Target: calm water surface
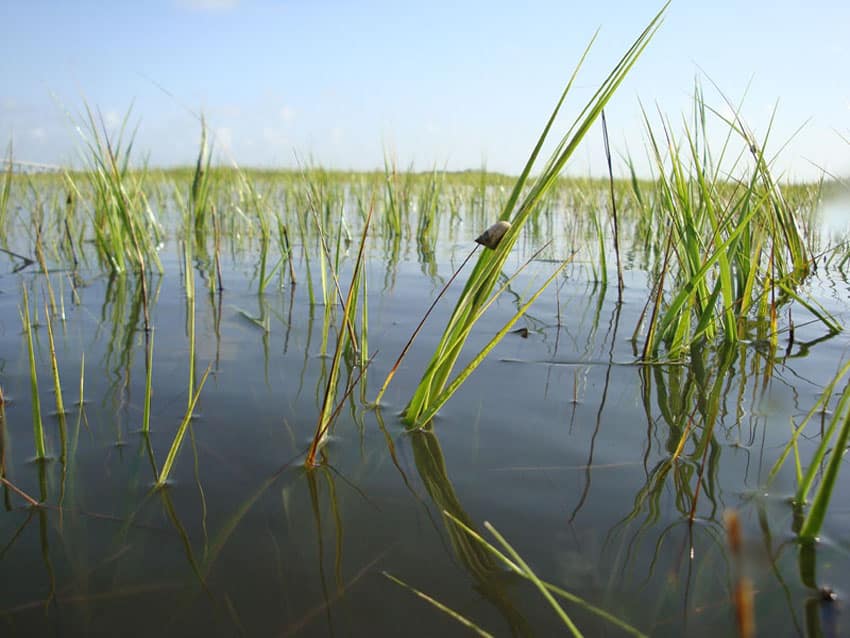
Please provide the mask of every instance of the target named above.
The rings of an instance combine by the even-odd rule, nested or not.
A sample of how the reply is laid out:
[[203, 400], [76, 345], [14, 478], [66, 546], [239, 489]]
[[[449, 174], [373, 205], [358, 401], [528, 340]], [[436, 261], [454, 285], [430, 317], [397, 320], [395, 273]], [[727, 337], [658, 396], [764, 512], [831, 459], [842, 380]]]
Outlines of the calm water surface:
[[[776, 350], [755, 341], [728, 351], [695, 349], [689, 365], [636, 366], [631, 337], [647, 297], [646, 275], [635, 265], [627, 271], [624, 303], [618, 306], [615, 288], [598, 285], [582, 253], [517, 326], [529, 328], [527, 337], [510, 333], [438, 416], [431, 432], [406, 433], [399, 416], [433, 350], [457, 292], [447, 294], [407, 357], [378, 410], [366, 408], [434, 294], [471, 249], [465, 230], [445, 240], [433, 261], [403, 241], [396, 251], [377, 239], [369, 249], [369, 346], [378, 353], [337, 419], [321, 468], [306, 472], [302, 460], [315, 426], [335, 335], [323, 349], [324, 306], [309, 303], [303, 259], [296, 262], [298, 283], [256, 294], [255, 254], [248, 250], [224, 261], [224, 293], [211, 297], [199, 275], [194, 308], [184, 294], [176, 244], [163, 247], [166, 273], [152, 281], [154, 340], [151, 436], [141, 435], [146, 351], [135, 278], [113, 279], [87, 271], [75, 305], [65, 274], [53, 273], [53, 286], [64, 301], [66, 319], [54, 325], [66, 404], [64, 455], [59, 417], [54, 413], [46, 329], [36, 330], [39, 381], [51, 461], [35, 463], [27, 353], [18, 312], [21, 282], [43, 309], [42, 276], [6, 261], [0, 283], [0, 369], [6, 397], [3, 448], [8, 480], [46, 505], [36, 510], [7, 488], [0, 517], [0, 625], [3, 635], [112, 636], [253, 636], [468, 635], [468, 629], [386, 577], [384, 571], [444, 603], [496, 636], [551, 636], [567, 632], [535, 586], [513, 574], [444, 514], [458, 518], [493, 542], [483, 523], [490, 522], [539, 575], [649, 635], [734, 635], [730, 593], [740, 573], [753, 580], [760, 635], [850, 632], [842, 598], [850, 588], [849, 475], [843, 475], [813, 559], [803, 559], [795, 541], [794, 474], [790, 461], [769, 487], [766, 476], [788, 441], [790, 429], [811, 408], [847, 353], [846, 335], [830, 337], [800, 309], [793, 310], [798, 327], [789, 353], [782, 338]], [[195, 383], [209, 364], [211, 372], [166, 490], [151, 487], [187, 406], [190, 369], [189, 319], [195, 315]], [[555, 264], [536, 261], [477, 327], [465, 352], [482, 347]], [[811, 290], [840, 319], [847, 317], [847, 284], [823, 272]], [[629, 635], [624, 630], [575, 604], [562, 603], [585, 635]], [[744, 556], [731, 556], [722, 521], [728, 509], [738, 510], [744, 528]], [[807, 582], [835, 588], [839, 603], [822, 603]], [[799, 444], [803, 464], [816, 446], [816, 425]], [[85, 354], [85, 402], [78, 407], [81, 355]], [[530, 244], [508, 263], [514, 269], [534, 246]], [[684, 432], [687, 441], [678, 460], [671, 460]], [[545, 257], [566, 257], [564, 242]]]

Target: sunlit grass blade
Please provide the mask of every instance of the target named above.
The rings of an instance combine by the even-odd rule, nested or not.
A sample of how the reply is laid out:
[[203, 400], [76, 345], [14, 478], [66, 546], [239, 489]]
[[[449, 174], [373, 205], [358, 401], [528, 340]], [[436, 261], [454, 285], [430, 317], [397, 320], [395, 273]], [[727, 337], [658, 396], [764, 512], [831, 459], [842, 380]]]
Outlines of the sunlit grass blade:
[[449, 379], [469, 333], [469, 329], [481, 305], [485, 303], [495, 286], [504, 265], [526, 222], [538, 213], [545, 198], [556, 183], [561, 171], [641, 54], [659, 27], [667, 4], [661, 10], [638, 37], [584, 107], [555, 148], [539, 176], [528, 186], [531, 171], [565, 100], [590, 49], [590, 45], [586, 48], [542, 132], [499, 217], [500, 221], [509, 221], [511, 226], [495, 250], [483, 251], [470, 275], [428, 366], [404, 412], [404, 419], [408, 425], [424, 423], [423, 415], [431, 410], [433, 398], [440, 395]]

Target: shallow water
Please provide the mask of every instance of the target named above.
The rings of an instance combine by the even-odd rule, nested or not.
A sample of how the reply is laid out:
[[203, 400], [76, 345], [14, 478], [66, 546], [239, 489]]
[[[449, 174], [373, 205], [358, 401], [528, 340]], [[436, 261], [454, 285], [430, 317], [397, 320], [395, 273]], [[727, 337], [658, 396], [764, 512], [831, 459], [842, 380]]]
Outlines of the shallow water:
[[[529, 335], [509, 334], [440, 413], [431, 432], [408, 433], [398, 417], [435, 345], [459, 288], [450, 291], [426, 325], [377, 410], [364, 406], [358, 386], [342, 410], [324, 450], [326, 465], [305, 472], [302, 459], [313, 433], [334, 341], [322, 346], [324, 307], [309, 303], [303, 259], [296, 262], [298, 286], [274, 284], [258, 296], [250, 250], [225, 259], [223, 295], [209, 295], [199, 274], [194, 305], [186, 300], [177, 244], [162, 248], [166, 273], [152, 280], [153, 395], [150, 437], [141, 435], [146, 350], [136, 278], [112, 279], [84, 270], [79, 305], [59, 272], [52, 281], [64, 301], [65, 321], [53, 320], [65, 400], [64, 444], [53, 401], [46, 330], [36, 330], [40, 392], [51, 461], [35, 463], [27, 353], [18, 313], [21, 281], [43, 306], [41, 276], [6, 263], [0, 283], [0, 367], [6, 398], [3, 449], [9, 482], [47, 505], [34, 509], [7, 487], [0, 519], [0, 621], [6, 635], [110, 636], [115, 635], [465, 635], [468, 629], [383, 575], [387, 572], [455, 610], [495, 636], [564, 634], [565, 627], [533, 584], [516, 576], [449, 519], [456, 517], [495, 543], [483, 523], [491, 522], [541, 578], [559, 586], [644, 633], [654, 635], [733, 635], [736, 629], [729, 595], [740, 573], [753, 580], [760, 635], [847, 631], [841, 604], [822, 602], [811, 584], [832, 586], [842, 597], [850, 586], [848, 475], [843, 474], [813, 558], [802, 553], [795, 540], [795, 512], [790, 500], [797, 482], [790, 462], [768, 488], [766, 475], [788, 441], [791, 424], [811, 408], [847, 353], [847, 334], [831, 336], [795, 308], [796, 340], [788, 352], [753, 341], [730, 350], [696, 349], [689, 365], [637, 366], [631, 336], [647, 298], [646, 272], [627, 270], [624, 303], [618, 305], [615, 287], [595, 284], [591, 265], [580, 256], [520, 322]], [[445, 236], [435, 260], [426, 260], [406, 241], [395, 250], [376, 240], [369, 248], [369, 345], [377, 353], [365, 375], [365, 399], [371, 400], [431, 299], [472, 247], [463, 228]], [[167, 488], [155, 491], [152, 485], [188, 403], [191, 353], [188, 331], [192, 314], [195, 325], [194, 384], [209, 364], [211, 371]], [[555, 264], [536, 261], [475, 329], [465, 352], [482, 347]], [[811, 290], [839, 319], [846, 318], [846, 283], [822, 274]], [[618, 635], [626, 632], [578, 604], [562, 603], [584, 635]], [[724, 534], [723, 514], [737, 509], [744, 531], [744, 557], [733, 557]], [[800, 459], [808, 459], [816, 444], [814, 431], [800, 443]], [[85, 402], [77, 406], [82, 353], [85, 357]], [[569, 251], [562, 236], [546, 259], [562, 259]], [[507, 265], [515, 269], [534, 247], [530, 240]], [[693, 427], [678, 461], [671, 458], [686, 427]], [[268, 334], [245, 314], [267, 321]]]

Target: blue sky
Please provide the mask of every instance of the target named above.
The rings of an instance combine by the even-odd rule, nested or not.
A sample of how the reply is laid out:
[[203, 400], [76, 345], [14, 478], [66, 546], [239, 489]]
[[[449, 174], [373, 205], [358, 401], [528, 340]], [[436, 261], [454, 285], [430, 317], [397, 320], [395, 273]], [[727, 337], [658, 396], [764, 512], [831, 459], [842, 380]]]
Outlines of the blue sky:
[[[84, 99], [100, 110], [111, 127], [132, 107], [132, 121], [138, 123], [137, 146], [156, 165], [191, 164], [197, 153], [200, 126], [194, 114], [203, 111], [215, 136], [219, 161], [247, 166], [292, 166], [308, 160], [328, 167], [362, 169], [381, 167], [386, 150], [403, 166], [489, 169], [518, 173], [583, 48], [597, 28], [601, 30], [566, 112], [579, 108], [662, 3], [641, 1], [443, 2], [296, 0], [160, 0], [142, 3], [86, 1], [3, 2], [0, 11], [4, 34], [0, 47], [0, 145], [13, 139], [17, 159], [50, 163], [74, 162], [81, 142], [73, 124]], [[814, 179], [822, 167], [836, 174], [850, 174], [850, 129], [850, 85], [846, 71], [850, 48], [850, 2], [818, 0], [810, 2], [717, 0], [713, 3], [673, 0], [665, 23], [607, 110], [612, 146], [617, 153], [630, 153], [641, 168], [645, 165], [645, 136], [640, 115], [640, 101], [654, 113], [658, 107], [677, 127], [689, 109], [696, 76], [712, 79], [736, 103], [745, 95], [743, 117], [756, 133], [765, 133], [773, 107], [778, 108], [769, 148], [777, 152], [801, 125], [805, 125], [778, 157], [777, 168], [789, 179]], [[605, 173], [600, 131], [592, 132], [567, 168], [573, 174]], [[702, 80], [709, 103], [723, 109], [723, 102], [706, 79]]]

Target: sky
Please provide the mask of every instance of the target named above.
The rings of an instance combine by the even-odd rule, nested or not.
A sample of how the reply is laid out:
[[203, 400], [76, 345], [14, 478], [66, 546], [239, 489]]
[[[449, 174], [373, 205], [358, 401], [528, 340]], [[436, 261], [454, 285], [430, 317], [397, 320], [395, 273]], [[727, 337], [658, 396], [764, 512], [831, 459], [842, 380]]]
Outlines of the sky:
[[[401, 0], [156, 0], [138, 3], [76, 0], [0, 1], [0, 79], [0, 145], [13, 141], [15, 159], [50, 164], [78, 163], [82, 144], [77, 127], [85, 103], [98, 109], [112, 132], [126, 115], [135, 127], [137, 159], [155, 166], [189, 165], [197, 158], [202, 112], [213, 134], [216, 161], [246, 167], [292, 167], [313, 163], [329, 168], [364, 170], [380, 168], [388, 155], [402, 167], [490, 170], [518, 174], [585, 46], [598, 28], [599, 34], [563, 112], [562, 132], [662, 3], [642, 0], [596, 2], [467, 0], [412, 2]], [[649, 170], [642, 106], [655, 128], [663, 114], [677, 131], [692, 111], [695, 82], [700, 81], [708, 104], [727, 115], [732, 112], [722, 96], [741, 106], [743, 121], [761, 138], [770, 129], [767, 154], [777, 153], [775, 168], [787, 180], [815, 180], [824, 170], [833, 175], [850, 176], [850, 81], [848, 75], [850, 4], [846, 0], [778, 1], [752, 0], [672, 0], [663, 25], [606, 110], [616, 174], [624, 174], [627, 155], [645, 176]], [[566, 168], [576, 176], [606, 174], [601, 129], [592, 130]], [[724, 139], [712, 128], [718, 151]]]

